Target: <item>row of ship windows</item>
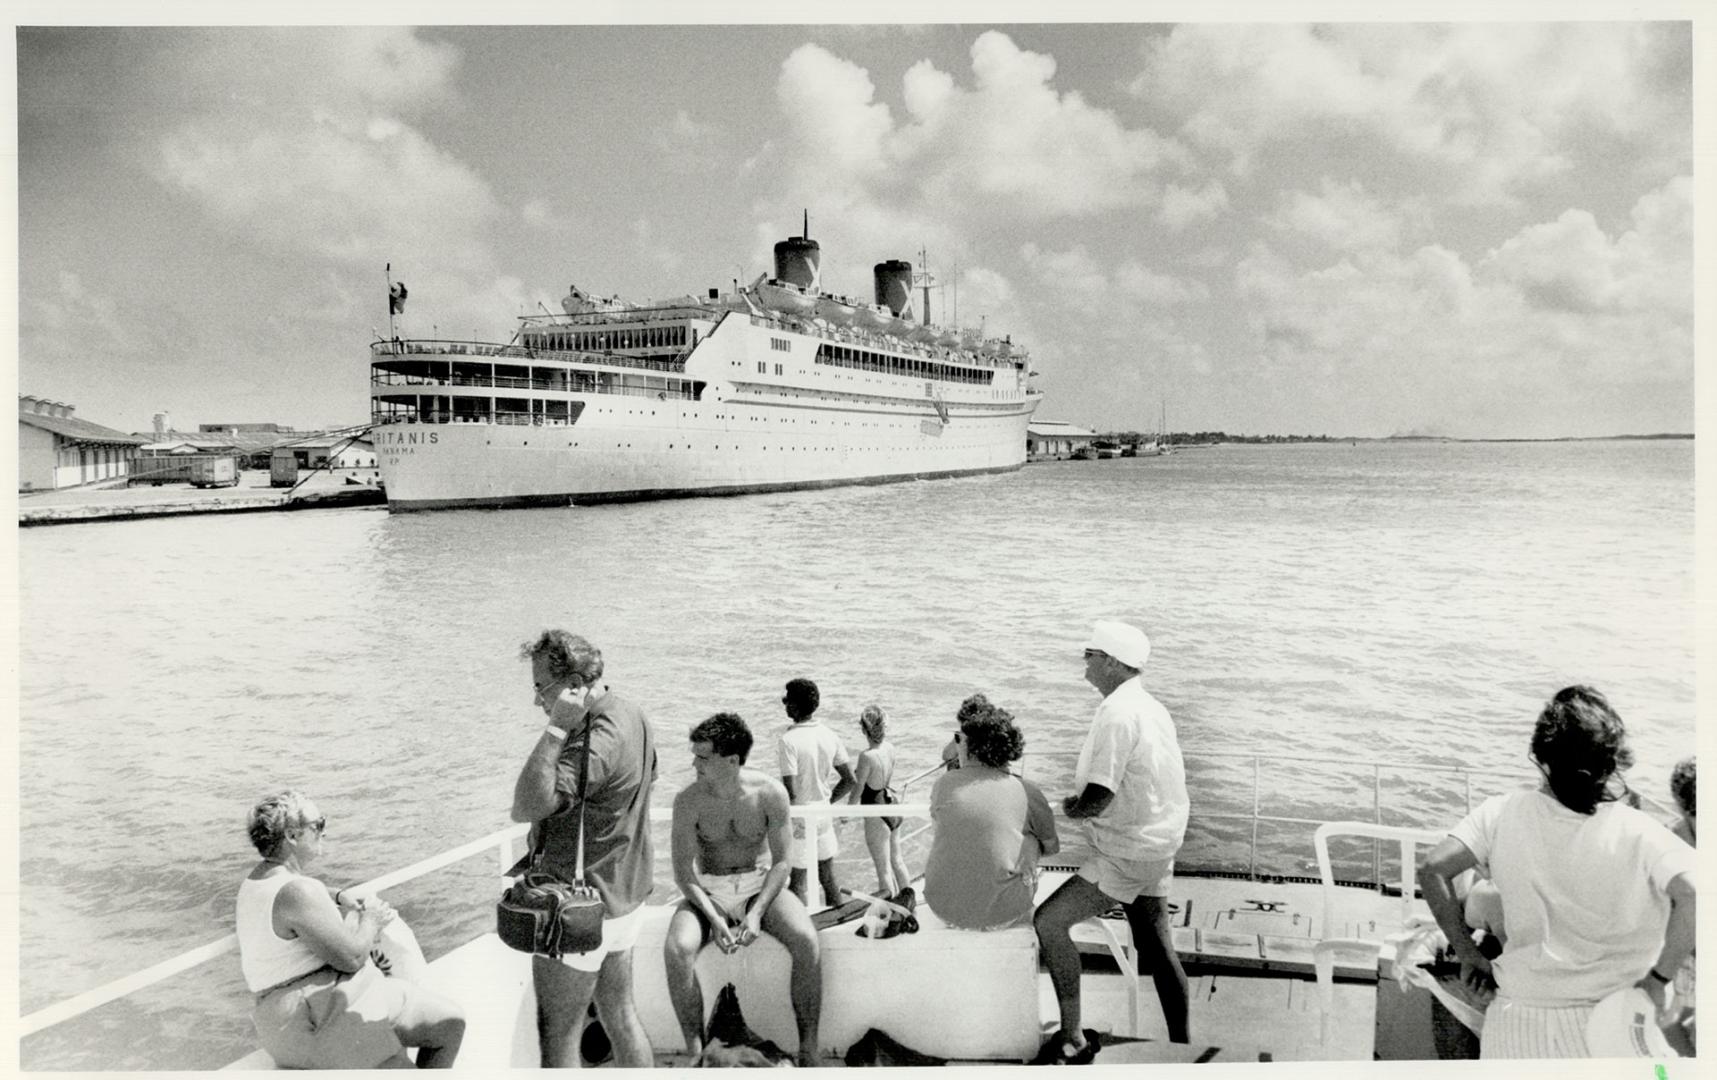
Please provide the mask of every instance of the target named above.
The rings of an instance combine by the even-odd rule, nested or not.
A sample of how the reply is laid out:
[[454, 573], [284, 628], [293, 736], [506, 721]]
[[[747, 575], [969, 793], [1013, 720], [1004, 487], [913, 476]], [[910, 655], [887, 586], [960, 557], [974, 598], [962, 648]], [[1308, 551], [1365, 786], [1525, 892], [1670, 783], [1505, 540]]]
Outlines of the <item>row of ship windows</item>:
[[[757, 361], [757, 373], [766, 375], [770, 374], [770, 362]], [[779, 363], [773, 363], [773, 374], [778, 376], [783, 375], [783, 365]], [[998, 390], [992, 390], [992, 398], [998, 398], [1002, 396], [1002, 392]], [[932, 395], [928, 383], [925, 391], [927, 396]], [[734, 361], [733, 366], [739, 366], [739, 361]]]
[[528, 335], [524, 344], [530, 347], [552, 350], [599, 352], [614, 349], [665, 347], [673, 348], [697, 343], [697, 332], [685, 325], [671, 325], [594, 331], [560, 332]]
[[821, 343], [818, 347], [815, 359], [817, 364], [925, 378], [943, 382], [970, 383], [988, 385], [992, 383], [996, 369], [978, 369], [880, 353], [849, 346]]
[[[377, 402], [377, 408], [372, 409], [372, 423], [387, 423], [413, 421], [424, 423], [500, 423], [505, 424], [566, 426], [576, 419], [567, 402], [539, 401], [540, 408], [531, 408], [531, 402], [515, 399], [495, 399], [496, 406], [493, 410], [483, 407], [488, 403], [481, 399], [424, 398], [425, 405], [415, 407], [401, 402]], [[927, 417], [915, 416], [908, 418], [857, 423], [858, 428], [910, 427]], [[747, 420], [754, 423], [798, 424], [801, 418], [774, 416], [747, 416]], [[625, 409], [627, 416], [656, 416], [658, 410]], [[600, 407], [592, 410], [597, 413], [620, 413], [618, 409]], [[740, 419], [726, 414], [716, 414], [714, 420]], [[840, 427], [855, 427], [854, 421], [842, 421]], [[808, 419], [809, 426], [819, 426], [820, 420]]]

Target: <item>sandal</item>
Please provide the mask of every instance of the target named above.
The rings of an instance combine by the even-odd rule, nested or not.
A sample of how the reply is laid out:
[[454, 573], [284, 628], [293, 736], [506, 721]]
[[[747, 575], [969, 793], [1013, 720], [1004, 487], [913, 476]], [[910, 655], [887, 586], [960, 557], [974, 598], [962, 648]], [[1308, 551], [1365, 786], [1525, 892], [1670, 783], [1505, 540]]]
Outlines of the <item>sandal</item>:
[[1037, 1065], [1085, 1065], [1092, 1064], [1100, 1048], [1101, 1035], [1095, 1029], [1084, 1029], [1082, 1033], [1085, 1041], [1084, 1049], [1075, 1050], [1069, 1040], [1058, 1032], [1044, 1043], [1038, 1054], [1030, 1064]]

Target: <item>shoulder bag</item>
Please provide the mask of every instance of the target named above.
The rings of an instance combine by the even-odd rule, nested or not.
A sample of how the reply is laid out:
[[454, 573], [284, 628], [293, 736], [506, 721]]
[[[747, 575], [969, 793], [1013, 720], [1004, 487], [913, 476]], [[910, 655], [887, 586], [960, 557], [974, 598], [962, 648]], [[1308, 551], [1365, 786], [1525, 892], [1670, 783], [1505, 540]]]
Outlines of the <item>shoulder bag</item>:
[[586, 717], [578, 793], [579, 818], [575, 878], [570, 885], [539, 868], [546, 842], [546, 828], [540, 832], [524, 873], [509, 886], [497, 905], [497, 934], [504, 943], [515, 950], [556, 958], [564, 953], [586, 953], [600, 946], [605, 906], [599, 894], [585, 882], [583, 836], [592, 718]]

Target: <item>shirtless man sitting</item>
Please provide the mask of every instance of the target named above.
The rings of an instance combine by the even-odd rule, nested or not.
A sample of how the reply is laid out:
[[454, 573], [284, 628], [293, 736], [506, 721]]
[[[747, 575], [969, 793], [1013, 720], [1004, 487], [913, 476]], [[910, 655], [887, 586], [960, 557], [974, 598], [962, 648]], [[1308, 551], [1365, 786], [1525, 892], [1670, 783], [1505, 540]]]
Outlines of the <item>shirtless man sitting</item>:
[[[695, 968], [696, 956], [707, 941], [731, 954], [767, 932], [787, 948], [792, 966], [790, 993], [797, 1021], [800, 1066], [816, 1063], [821, 997], [820, 957], [817, 934], [804, 904], [785, 886], [789, 877], [791, 832], [788, 796], [781, 782], [745, 765], [754, 737], [738, 714], [718, 713], [698, 725], [689, 733], [696, 780], [675, 796], [672, 819], [672, 855], [675, 880], [684, 898], [671, 917], [664, 949], [668, 988], [689, 1052], [695, 1062], [703, 1050], [703, 996]], [[759, 864], [766, 845], [771, 859], [767, 869]]]

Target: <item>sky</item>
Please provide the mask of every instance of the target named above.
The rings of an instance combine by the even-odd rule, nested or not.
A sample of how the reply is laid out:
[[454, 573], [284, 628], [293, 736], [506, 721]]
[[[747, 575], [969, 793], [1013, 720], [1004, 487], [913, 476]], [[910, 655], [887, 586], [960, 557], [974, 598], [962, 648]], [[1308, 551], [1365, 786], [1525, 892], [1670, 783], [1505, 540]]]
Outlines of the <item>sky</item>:
[[[1580, 22], [963, 22], [949, 25], [447, 26], [17, 26], [18, 391], [76, 404], [78, 417], [139, 432], [161, 411], [182, 431], [203, 423], [260, 422], [331, 428], [368, 419], [367, 343], [387, 326], [387, 270], [410, 289], [401, 335], [505, 341], [523, 314], [556, 309], [569, 286], [641, 301], [728, 288], [769, 268], [772, 244], [811, 225], [827, 290], [871, 299], [873, 263], [924, 257], [938, 282], [932, 313], [1026, 345], [1046, 397], [1037, 415], [1101, 430], [1170, 430], [1370, 436], [1551, 437], [1694, 431], [1693, 32], [1687, 20]], [[1691, 13], [1690, 5], [1616, 8]]]

